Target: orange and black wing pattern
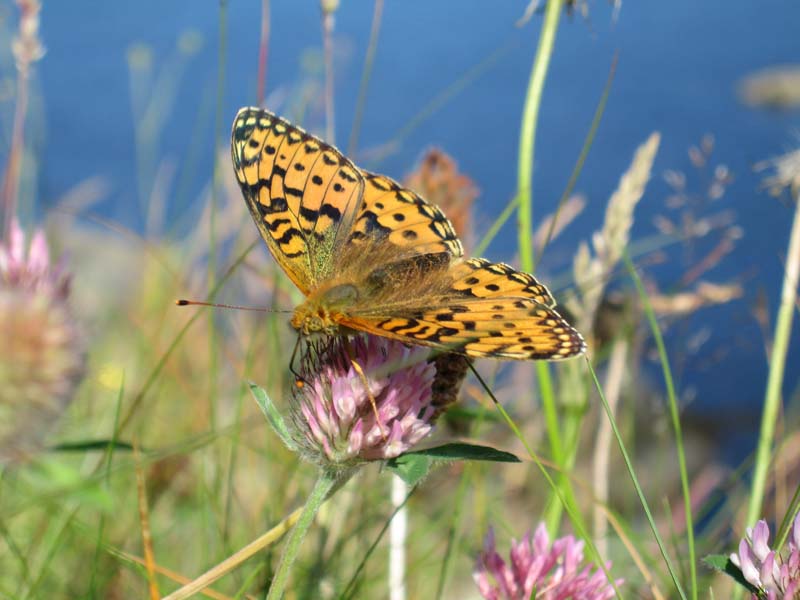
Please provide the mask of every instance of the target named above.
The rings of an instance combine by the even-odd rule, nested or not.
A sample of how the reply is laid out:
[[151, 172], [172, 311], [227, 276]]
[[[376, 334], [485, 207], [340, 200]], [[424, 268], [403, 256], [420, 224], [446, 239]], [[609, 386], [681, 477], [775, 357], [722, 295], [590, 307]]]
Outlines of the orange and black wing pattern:
[[256, 108], [242, 108], [233, 123], [231, 151], [236, 175], [253, 218], [275, 259], [301, 291], [306, 295], [322, 281], [331, 277], [331, 258], [337, 247], [345, 243], [361, 201], [364, 185], [363, 177], [357, 168], [336, 149], [268, 111]]
[[388, 300], [381, 306], [364, 306], [344, 322], [347, 326], [409, 343], [429, 346], [445, 351], [463, 352], [469, 356], [521, 360], [547, 359], [552, 360], [567, 358], [583, 353], [586, 348], [583, 337], [554, 310], [555, 303], [548, 290], [531, 275], [520, 272], [505, 264], [488, 262], [484, 259], [469, 259], [452, 265], [445, 275], [448, 281], [446, 286], [434, 289], [429, 296], [421, 295], [409, 301], [400, 297], [395, 302]]

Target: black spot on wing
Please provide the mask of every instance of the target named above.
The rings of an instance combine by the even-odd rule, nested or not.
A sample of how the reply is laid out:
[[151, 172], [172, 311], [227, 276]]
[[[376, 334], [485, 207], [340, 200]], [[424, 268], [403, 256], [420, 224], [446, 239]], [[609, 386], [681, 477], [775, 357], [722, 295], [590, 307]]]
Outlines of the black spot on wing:
[[299, 213], [302, 218], [308, 221], [316, 221], [320, 213], [317, 210], [309, 208], [305, 206], [301, 205], [299, 208]]
[[284, 186], [284, 189], [286, 194], [291, 196], [298, 197], [298, 198], [303, 196], [303, 192], [301, 189], [295, 188], [288, 186]]
[[278, 218], [271, 222], [267, 222], [267, 226], [270, 231], [275, 232], [283, 225], [291, 224], [291, 220], [284, 218]]
[[342, 218], [342, 211], [335, 206], [331, 204], [323, 204], [320, 208], [319, 213], [323, 216], [329, 217], [332, 221], [337, 222]]

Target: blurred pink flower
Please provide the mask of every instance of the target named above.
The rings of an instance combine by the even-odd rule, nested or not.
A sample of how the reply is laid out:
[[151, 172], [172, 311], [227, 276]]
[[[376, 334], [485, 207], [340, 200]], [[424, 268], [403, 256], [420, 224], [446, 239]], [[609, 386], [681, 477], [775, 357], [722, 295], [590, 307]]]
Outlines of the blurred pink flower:
[[[295, 426], [295, 438], [306, 458], [323, 466], [348, 467], [360, 462], [393, 458], [408, 450], [431, 432], [435, 408], [431, 403], [431, 388], [436, 371], [434, 366], [426, 361], [428, 350], [420, 348], [410, 348], [400, 343], [374, 336], [361, 336], [354, 338], [333, 338], [322, 348], [314, 345], [301, 366], [301, 384], [296, 389], [292, 416]], [[353, 360], [360, 367], [363, 377], [353, 365]]]
[[66, 275], [61, 265], [51, 266], [48, 246], [43, 230], [36, 230], [26, 251], [25, 242], [25, 235], [15, 217], [9, 229], [7, 243], [0, 243], [0, 282], [6, 286], [33, 291], [42, 291], [53, 294], [61, 299], [67, 298], [69, 291], [69, 279]]
[[[765, 520], [759, 520], [755, 527], [746, 529], [746, 537], [740, 541], [739, 552], [730, 555], [731, 561], [740, 568], [745, 579], [770, 600], [800, 598], [800, 514], [795, 519], [788, 545], [788, 550], [783, 556], [769, 547], [769, 528]], [[753, 598], [759, 598], [754, 593]]]
[[[473, 576], [481, 595], [488, 600], [527, 600], [532, 597], [541, 600], [608, 600], [615, 596], [614, 588], [607, 579], [604, 570], [594, 570], [594, 566], [590, 563], [582, 567], [583, 557], [583, 542], [569, 536], [557, 539], [551, 545], [544, 523], [540, 523], [533, 537], [528, 533], [518, 542], [512, 539], [509, 565], [496, 551], [494, 531], [490, 528], [485, 539], [484, 547], [477, 560]], [[618, 579], [614, 584], [620, 586], [624, 580]]]
[[51, 427], [67, 408], [84, 373], [85, 363], [85, 346], [82, 332], [68, 305], [69, 279], [62, 268], [51, 266], [48, 247], [43, 232], [37, 231], [27, 249], [24, 234], [15, 218], [10, 225], [7, 242], [0, 242], [0, 464], [18, 462], [40, 450]]

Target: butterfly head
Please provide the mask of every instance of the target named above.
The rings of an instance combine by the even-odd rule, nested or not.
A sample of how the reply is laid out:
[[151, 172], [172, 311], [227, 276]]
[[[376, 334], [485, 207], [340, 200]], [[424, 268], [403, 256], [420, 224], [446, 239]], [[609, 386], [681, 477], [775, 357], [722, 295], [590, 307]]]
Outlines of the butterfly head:
[[290, 322], [294, 328], [304, 335], [322, 334], [329, 336], [335, 335], [340, 332], [340, 321], [347, 313], [347, 309], [358, 299], [358, 291], [356, 287], [350, 284], [338, 284], [310, 295], [305, 302], [296, 308]]

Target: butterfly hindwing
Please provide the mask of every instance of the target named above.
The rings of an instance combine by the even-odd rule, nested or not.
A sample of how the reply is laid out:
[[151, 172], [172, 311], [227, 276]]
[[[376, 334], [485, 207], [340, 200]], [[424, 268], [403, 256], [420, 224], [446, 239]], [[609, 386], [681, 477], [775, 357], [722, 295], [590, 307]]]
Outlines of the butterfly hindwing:
[[434, 254], [446, 252], [455, 257], [462, 257], [463, 248], [450, 222], [437, 206], [431, 204], [414, 192], [405, 188], [390, 178], [362, 171], [365, 182], [362, 203], [354, 224], [351, 239], [356, 244], [369, 240], [373, 243], [378, 242], [387, 242], [407, 253], [411, 251], [416, 254]]
[[552, 307], [555, 303], [548, 291], [531, 276], [515, 270], [507, 265], [478, 258], [452, 264], [448, 272], [449, 286], [427, 297], [385, 302], [387, 310], [365, 308], [347, 320], [347, 326], [409, 343], [425, 345], [444, 350], [462, 352], [470, 356], [513, 359], [562, 359], [582, 353], [586, 347], [582, 338]]
[[492, 263], [486, 259], [472, 258], [455, 265], [450, 274], [453, 281], [452, 290], [457, 291], [467, 296], [478, 297], [493, 297], [498, 296], [531, 299], [540, 304], [552, 308], [557, 304], [546, 287], [535, 279], [532, 275], [519, 271], [504, 263]]

